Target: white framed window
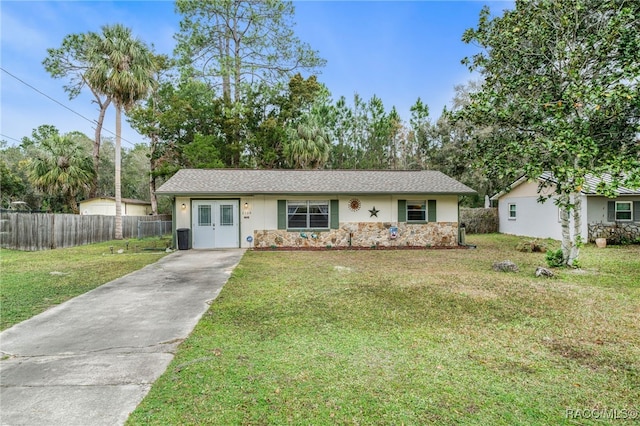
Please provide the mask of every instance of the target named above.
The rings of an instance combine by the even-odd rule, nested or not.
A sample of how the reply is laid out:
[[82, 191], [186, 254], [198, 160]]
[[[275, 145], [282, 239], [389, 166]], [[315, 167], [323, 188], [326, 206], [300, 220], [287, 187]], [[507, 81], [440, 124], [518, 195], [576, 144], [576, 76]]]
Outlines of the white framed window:
[[508, 206], [508, 219], [511, 220], [516, 220], [517, 216], [517, 208], [515, 203], [509, 203]]
[[615, 206], [615, 221], [631, 221], [633, 217], [633, 203], [630, 201], [616, 201]]
[[233, 205], [227, 204], [222, 204], [224, 205], [220, 205], [220, 225], [223, 226], [234, 226]]
[[330, 224], [329, 219], [329, 201], [287, 201], [287, 229], [328, 229]]
[[427, 213], [427, 204], [425, 200], [415, 201], [417, 200], [409, 200], [406, 202], [407, 214], [407, 222], [425, 222], [427, 219], [426, 211]]
[[198, 226], [211, 226], [212, 222], [212, 213], [211, 206], [209, 205], [199, 205], [198, 208]]

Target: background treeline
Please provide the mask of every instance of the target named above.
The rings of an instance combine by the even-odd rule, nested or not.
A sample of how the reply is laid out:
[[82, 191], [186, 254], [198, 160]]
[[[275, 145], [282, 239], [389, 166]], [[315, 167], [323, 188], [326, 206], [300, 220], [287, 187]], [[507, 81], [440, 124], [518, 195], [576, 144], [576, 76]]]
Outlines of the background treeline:
[[[34, 161], [46, 154], [54, 154], [43, 152], [49, 149], [48, 145], [43, 146], [43, 141], [50, 140], [54, 136], [62, 136], [73, 141], [74, 150], [65, 152], [59, 150], [56, 164], [64, 167], [66, 162], [70, 162], [70, 155], [90, 160], [93, 141], [84, 134], [77, 132], [61, 135], [55, 127], [50, 125], [43, 125], [33, 131], [31, 136], [23, 138], [21, 144], [9, 147], [5, 141], [0, 146], [0, 181], [2, 208], [9, 208], [11, 201], [24, 201], [32, 211], [43, 212], [74, 213], [74, 209], [69, 203], [64, 190], [43, 190], [34, 185], [30, 177]], [[141, 143], [123, 150], [122, 160], [123, 176], [122, 189], [123, 197], [149, 201], [148, 173], [149, 167], [148, 146]], [[102, 142], [102, 153], [100, 157], [100, 168], [106, 172], [99, 174], [96, 196], [113, 196], [114, 178], [114, 144], [112, 138], [104, 138]], [[80, 186], [74, 197], [74, 203], [88, 197], [88, 185]], [[68, 181], [68, 186], [73, 186], [72, 182]]]
[[[43, 124], [17, 146], [1, 145], [2, 208], [17, 200], [24, 201], [35, 211], [74, 212], [80, 199], [99, 196], [118, 196], [151, 201], [154, 212], [166, 212], [167, 202], [158, 206], [155, 194], [156, 187], [180, 168], [437, 169], [479, 190], [479, 196], [465, 201], [468, 205], [481, 205], [485, 194], [494, 192], [499, 185], [483, 178], [480, 172], [469, 167], [468, 149], [473, 140], [466, 126], [450, 123], [447, 110], [433, 123], [427, 105], [417, 98], [408, 117], [400, 117], [395, 107], [387, 105], [377, 95], [367, 100], [358, 95], [335, 99], [317, 76], [326, 62], [319, 53], [297, 38], [293, 30], [294, 5], [289, 2], [210, 1], [200, 2], [177, 0], [176, 11], [182, 18], [173, 56], [159, 55], [132, 34], [131, 30], [118, 25], [101, 27], [101, 31], [67, 35], [43, 60], [43, 65], [53, 78], [61, 79], [71, 99], [83, 91], [90, 91], [99, 110], [94, 138], [76, 132], [60, 136], [54, 123]], [[101, 134], [106, 109], [116, 106], [147, 143], [120, 147], [119, 138], [104, 138]], [[467, 87], [458, 87], [454, 108], [461, 107], [467, 98]], [[130, 87], [136, 87], [135, 96], [129, 99]], [[125, 67], [117, 61], [128, 61]], [[135, 67], [136, 73], [126, 73]]]

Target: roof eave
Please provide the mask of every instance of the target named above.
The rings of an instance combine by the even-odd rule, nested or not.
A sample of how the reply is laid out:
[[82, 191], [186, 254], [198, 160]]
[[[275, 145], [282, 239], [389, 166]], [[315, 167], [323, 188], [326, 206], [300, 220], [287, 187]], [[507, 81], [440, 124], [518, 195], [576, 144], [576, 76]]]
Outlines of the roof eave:
[[476, 195], [477, 191], [404, 191], [370, 192], [361, 192], [356, 191], [348, 192], [333, 192], [286, 191], [260, 192], [212, 192], [208, 191], [204, 192], [200, 191], [157, 191], [156, 194], [159, 195], [189, 197], [200, 196], [223, 196], [227, 197], [240, 196], [271, 195], [347, 195], [351, 196], [380, 195], [452, 195], [458, 196], [469, 195]]

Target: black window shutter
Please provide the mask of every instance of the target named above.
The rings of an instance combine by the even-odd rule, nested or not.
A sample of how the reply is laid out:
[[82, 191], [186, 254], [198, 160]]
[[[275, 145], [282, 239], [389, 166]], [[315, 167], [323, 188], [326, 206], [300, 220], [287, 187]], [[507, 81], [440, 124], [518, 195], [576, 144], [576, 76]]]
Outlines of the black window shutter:
[[608, 201], [607, 206], [607, 221], [610, 222], [615, 222], [615, 201]]
[[636, 222], [640, 222], [640, 201], [634, 201], [633, 204], [633, 221]]
[[427, 212], [428, 214], [428, 222], [437, 222], [436, 207], [436, 200], [428, 200]]
[[278, 200], [277, 202], [277, 206], [278, 212], [277, 210], [278, 222], [278, 229], [286, 229], [287, 221], [287, 209], [286, 200]]

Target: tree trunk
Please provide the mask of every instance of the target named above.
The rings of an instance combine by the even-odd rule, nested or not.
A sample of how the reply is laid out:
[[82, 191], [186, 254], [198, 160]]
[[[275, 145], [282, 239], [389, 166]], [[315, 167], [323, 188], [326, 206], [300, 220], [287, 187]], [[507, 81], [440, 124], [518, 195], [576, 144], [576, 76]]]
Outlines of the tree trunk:
[[151, 210], [152, 210], [151, 214], [155, 216], [158, 214], [157, 204], [156, 187], [156, 180], [155, 176], [151, 173], [150, 172], [149, 185], [150, 194]]
[[98, 120], [96, 122], [96, 126], [94, 138], [93, 150], [92, 154], [94, 171], [95, 173], [91, 185], [89, 194], [89, 198], [96, 198], [98, 194], [99, 166], [100, 155], [101, 139], [101, 132], [106, 112], [109, 105], [110, 105], [111, 99], [107, 98], [104, 103], [100, 103], [99, 97], [95, 96], [98, 98], [98, 102], [100, 109]]
[[222, 50], [222, 58], [221, 63], [223, 86], [223, 98], [227, 103], [231, 103], [231, 82], [229, 61], [230, 59], [230, 37], [224, 37], [224, 50]]
[[572, 246], [567, 263], [568, 266], [574, 266], [574, 264], [579, 255], [579, 252], [582, 241], [581, 230], [582, 225], [581, 224], [581, 203], [582, 201], [580, 193], [575, 193], [572, 195], [573, 199], [573, 221], [574, 219], [573, 228], [573, 241]]
[[572, 249], [572, 243], [570, 225], [570, 210], [569, 206], [570, 202], [569, 196], [563, 195], [559, 197], [560, 202], [559, 206], [561, 209], [560, 217], [561, 215], [561, 220], [562, 240], [561, 245], [563, 256], [563, 262], [567, 265]]
[[76, 198], [74, 194], [69, 193], [68, 196], [68, 203], [71, 208], [73, 214], [79, 214], [79, 209], [78, 204]]
[[116, 101], [116, 127], [115, 150], [115, 214], [115, 234], [114, 238], [117, 240], [123, 239], [122, 220], [121, 191], [121, 129], [122, 107]]

